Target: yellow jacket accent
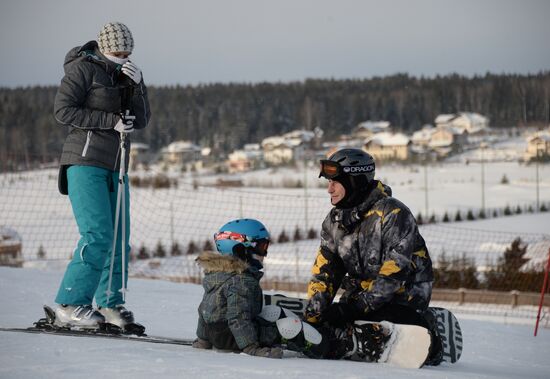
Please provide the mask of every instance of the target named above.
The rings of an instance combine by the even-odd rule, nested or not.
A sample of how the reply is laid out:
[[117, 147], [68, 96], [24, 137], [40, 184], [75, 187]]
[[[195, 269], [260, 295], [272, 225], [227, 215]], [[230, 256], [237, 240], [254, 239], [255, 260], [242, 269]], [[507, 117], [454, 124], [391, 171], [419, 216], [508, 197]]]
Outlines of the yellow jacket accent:
[[420, 257], [425, 259], [427, 258], [426, 253], [427, 252], [423, 249], [413, 253], [413, 255], [416, 255]]
[[368, 279], [370, 280], [362, 280], [360, 284], [363, 290], [371, 290], [373, 286], [374, 282], [372, 279]]
[[325, 283], [319, 282], [310, 282], [308, 285], [308, 289], [307, 294], [308, 298], [310, 298], [317, 293], [322, 293], [327, 291], [327, 287]]
[[321, 254], [321, 250], [319, 250], [317, 254], [316, 260], [314, 265], [312, 268], [312, 274], [316, 275], [320, 274], [320, 271], [321, 267], [327, 264], [328, 264], [328, 260]]
[[383, 212], [379, 210], [371, 210], [366, 213], [365, 218], [366, 218], [374, 214], [378, 215], [381, 218], [385, 217], [384, 216]]
[[384, 263], [379, 272], [382, 275], [388, 276], [394, 273], [401, 271], [401, 269], [397, 266], [395, 261], [394, 260], [390, 260], [385, 262]]

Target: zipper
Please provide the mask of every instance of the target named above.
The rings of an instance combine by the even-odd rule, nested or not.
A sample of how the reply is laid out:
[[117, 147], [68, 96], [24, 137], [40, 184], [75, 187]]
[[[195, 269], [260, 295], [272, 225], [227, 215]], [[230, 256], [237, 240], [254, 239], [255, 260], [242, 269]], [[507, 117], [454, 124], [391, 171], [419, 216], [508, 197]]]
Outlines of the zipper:
[[87, 153], [88, 148], [91, 141], [92, 132], [91, 130], [87, 132], [87, 135], [86, 142], [83, 149], [82, 153], [82, 157], [85, 157]]
[[88, 244], [88, 243], [87, 243], [83, 245], [81, 249], [79, 254], [80, 256], [81, 261], [84, 261], [84, 256], [83, 258], [84, 250], [87, 248]]

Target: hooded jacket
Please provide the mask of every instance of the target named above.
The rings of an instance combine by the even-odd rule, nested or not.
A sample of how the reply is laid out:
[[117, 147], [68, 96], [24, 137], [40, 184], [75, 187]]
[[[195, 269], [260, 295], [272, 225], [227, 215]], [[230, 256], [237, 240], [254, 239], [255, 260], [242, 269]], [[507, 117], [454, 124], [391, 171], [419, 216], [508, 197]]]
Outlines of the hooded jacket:
[[258, 331], [255, 319], [261, 311], [263, 302], [262, 291], [259, 281], [264, 274], [243, 261], [232, 256], [225, 256], [212, 252], [204, 252], [197, 259], [197, 263], [205, 270], [205, 276], [203, 280], [204, 295], [198, 309], [199, 317], [197, 332], [197, 337], [210, 341], [217, 349], [241, 350], [253, 343], [258, 343]]
[[[69, 127], [69, 133], [65, 141], [60, 162], [62, 168], [72, 165], [83, 165], [100, 167], [115, 171], [119, 169], [120, 161], [120, 134], [113, 129], [124, 111], [122, 102], [123, 86], [119, 79], [121, 66], [110, 61], [100, 52], [96, 41], [91, 41], [82, 46], [71, 49], [65, 57], [64, 68], [65, 73], [55, 98], [54, 113], [56, 120], [62, 125]], [[150, 113], [146, 87], [143, 80], [138, 85], [132, 85], [133, 95], [129, 101], [130, 113], [135, 116], [134, 128], [139, 129], [145, 128], [150, 118]], [[129, 160], [130, 139], [126, 138], [126, 171]], [[62, 193], [66, 182], [64, 177], [60, 176], [60, 189]], [[63, 168], [60, 173], [64, 175]]]
[[343, 288], [344, 292], [340, 300], [354, 306], [359, 314], [375, 310], [389, 303], [401, 304], [420, 310], [425, 310], [430, 302], [433, 278], [432, 263], [424, 240], [420, 234], [415, 220], [409, 209], [402, 203], [391, 196], [391, 188], [376, 180], [373, 188], [359, 205], [346, 209], [333, 208], [322, 223], [321, 243], [312, 271], [312, 277], [308, 285], [309, 304], [306, 308], [306, 318], [312, 322], [319, 321], [322, 313], [332, 302], [339, 288]]

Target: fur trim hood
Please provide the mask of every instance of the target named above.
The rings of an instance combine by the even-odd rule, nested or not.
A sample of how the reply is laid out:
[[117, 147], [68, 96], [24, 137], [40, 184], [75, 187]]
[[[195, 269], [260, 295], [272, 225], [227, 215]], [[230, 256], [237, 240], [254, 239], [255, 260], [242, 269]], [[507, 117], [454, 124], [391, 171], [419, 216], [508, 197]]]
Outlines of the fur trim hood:
[[196, 259], [197, 264], [204, 269], [205, 273], [215, 272], [236, 273], [241, 273], [245, 271], [249, 268], [249, 264], [239, 259], [232, 256], [223, 256], [218, 253], [210, 251], [206, 251], [199, 255]]

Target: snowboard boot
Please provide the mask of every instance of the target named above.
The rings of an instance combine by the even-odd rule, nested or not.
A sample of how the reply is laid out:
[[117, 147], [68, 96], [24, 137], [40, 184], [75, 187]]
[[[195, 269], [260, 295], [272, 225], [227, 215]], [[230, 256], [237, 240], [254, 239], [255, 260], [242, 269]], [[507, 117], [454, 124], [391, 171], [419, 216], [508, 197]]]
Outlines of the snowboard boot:
[[423, 315], [429, 326], [428, 330], [430, 334], [431, 341], [429, 354], [426, 360], [425, 365], [436, 366], [440, 364], [443, 360], [443, 346], [442, 339], [437, 329], [437, 321], [432, 312], [426, 311]]
[[128, 310], [122, 305], [117, 305], [112, 308], [99, 307], [98, 312], [105, 318], [105, 322], [116, 325], [122, 329], [125, 329], [126, 325], [134, 323], [134, 317], [132, 312]]
[[92, 305], [61, 305], [55, 309], [55, 318], [54, 325], [62, 327], [75, 327], [85, 329], [99, 329], [101, 324], [105, 322], [105, 317], [93, 309]]
[[[372, 362], [385, 361], [384, 354], [387, 344], [391, 337], [393, 328], [390, 323], [380, 322], [375, 323], [364, 321], [356, 321], [351, 327], [351, 334], [349, 329], [347, 333], [348, 338], [347, 342], [348, 350], [353, 344], [353, 348], [346, 353], [344, 357], [351, 360]], [[351, 336], [351, 342], [349, 339]]]

